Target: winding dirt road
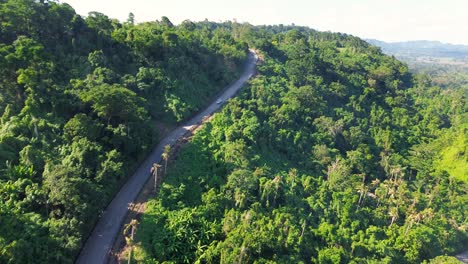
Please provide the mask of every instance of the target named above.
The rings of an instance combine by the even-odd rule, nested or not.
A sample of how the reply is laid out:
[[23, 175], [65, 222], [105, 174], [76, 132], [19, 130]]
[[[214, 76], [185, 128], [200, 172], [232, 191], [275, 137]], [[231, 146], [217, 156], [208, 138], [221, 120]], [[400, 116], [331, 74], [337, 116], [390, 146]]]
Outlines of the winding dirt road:
[[251, 50], [248, 57], [245, 67], [244, 72], [237, 81], [225, 89], [223, 93], [204, 110], [174, 130], [168, 135], [154, 148], [152, 152], [129, 179], [116, 195], [106, 209], [87, 240], [76, 261], [77, 264], [100, 264], [107, 263], [110, 251], [121, 229], [122, 224], [128, 211], [128, 207], [136, 198], [150, 176], [150, 170], [153, 164], [161, 162], [161, 155], [166, 144], [173, 145], [178, 139], [186, 134], [192, 126], [198, 124], [207, 116], [209, 116], [222, 107], [224, 101], [234, 96], [241, 87], [252, 77], [255, 72], [255, 66], [258, 58], [255, 52]]

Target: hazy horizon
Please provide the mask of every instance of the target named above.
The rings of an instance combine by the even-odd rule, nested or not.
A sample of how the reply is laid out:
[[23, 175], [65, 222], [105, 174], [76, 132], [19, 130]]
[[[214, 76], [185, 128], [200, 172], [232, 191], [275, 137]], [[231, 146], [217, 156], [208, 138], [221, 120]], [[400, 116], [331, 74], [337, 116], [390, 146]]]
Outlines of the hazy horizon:
[[155, 21], [166, 15], [171, 21], [177, 24], [186, 19], [194, 21], [201, 21], [205, 19], [217, 22], [236, 19], [239, 23], [247, 22], [255, 25], [292, 24], [305, 26], [322, 31], [341, 32], [368, 39], [375, 39], [387, 42], [395, 42], [421, 40], [430, 40], [453, 44], [461, 44], [468, 45], [468, 17], [465, 13], [468, 8], [468, 1], [462, 0], [448, 0], [444, 1], [434, 0], [356, 0], [352, 1], [340, 0], [319, 1], [315, 0], [290, 0], [286, 2], [278, 0], [241, 0], [225, 2], [210, 0], [189, 1], [183, 0], [166, 1], [142, 0], [127, 1], [123, 0], [103, 0], [99, 1], [85, 0], [63, 0], [62, 2], [68, 3], [81, 15], [85, 16], [91, 11], [97, 11], [122, 21], [126, 20], [130, 12], [134, 13], [136, 22]]

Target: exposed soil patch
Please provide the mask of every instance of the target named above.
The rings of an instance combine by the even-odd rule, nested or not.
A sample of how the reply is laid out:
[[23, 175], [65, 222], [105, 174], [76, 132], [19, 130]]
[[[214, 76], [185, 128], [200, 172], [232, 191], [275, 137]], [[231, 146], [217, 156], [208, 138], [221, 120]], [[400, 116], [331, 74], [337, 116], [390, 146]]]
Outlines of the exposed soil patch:
[[[155, 191], [154, 184], [154, 175], [150, 177], [134, 202], [129, 207], [127, 216], [122, 226], [122, 230], [134, 219], [140, 222], [142, 214], [145, 213], [147, 201], [152, 197], [157, 196], [160, 186], [164, 179], [165, 175], [163, 175], [164, 167], [161, 167]], [[123, 230], [117, 238], [111, 251], [108, 263], [113, 264], [122, 263], [126, 263], [128, 255], [129, 248], [125, 240], [125, 236], [129, 237], [129, 233], [124, 235]], [[212, 115], [202, 121], [202, 123], [192, 127], [187, 134], [176, 142], [171, 148], [168, 161], [168, 167], [175, 159], [181, 147], [188, 142], [197, 131], [201, 129], [203, 124], [212, 120]], [[171, 130], [167, 130], [166, 135]]]

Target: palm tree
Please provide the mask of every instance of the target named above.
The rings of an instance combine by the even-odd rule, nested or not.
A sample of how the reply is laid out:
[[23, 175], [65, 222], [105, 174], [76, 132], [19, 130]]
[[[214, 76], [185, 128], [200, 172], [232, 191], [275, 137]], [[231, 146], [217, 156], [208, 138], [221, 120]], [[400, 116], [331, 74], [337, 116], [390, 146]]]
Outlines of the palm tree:
[[417, 211], [416, 206], [418, 202], [418, 198], [416, 197], [414, 198], [413, 199], [411, 205], [407, 208], [406, 217], [406, 221], [407, 227], [404, 234], [405, 236], [412, 227], [415, 221], [419, 222], [421, 218], [421, 213]]
[[275, 194], [273, 202], [273, 206], [277, 205], [276, 204], [276, 200], [278, 195], [278, 193], [280, 186], [281, 180], [281, 176], [277, 176], [273, 179], [272, 183], [273, 181], [275, 185]]
[[239, 258], [238, 263], [243, 263], [243, 256], [246, 255], [247, 251], [247, 248], [243, 245], [241, 248]]
[[161, 164], [155, 163], [154, 163], [151, 169], [151, 173], [153, 174], [154, 178], [154, 190], [156, 194], [157, 183], [158, 177], [158, 169], [163, 166], [159, 165]]
[[164, 161], [165, 161], [164, 171], [164, 175], [166, 175], [167, 168], [167, 164], [169, 156], [169, 154], [171, 149], [170, 145], [165, 145], [164, 150], [164, 151], [161, 156]]
[[[390, 166], [390, 172], [389, 170], [390, 176], [390, 180], [392, 180], [396, 181], [402, 177], [404, 176], [404, 171], [406, 168], [398, 165], [396, 166]], [[401, 177], [398, 177], [399, 176]]]
[[367, 196], [367, 188], [365, 184], [365, 174], [362, 174], [362, 183], [357, 189], [360, 194], [358, 202], [358, 206], [357, 207], [359, 208], [361, 204], [361, 201], [363, 204], [365, 197], [366, 194]]
[[381, 158], [380, 163], [381, 167], [384, 169], [386, 176], [388, 176], [390, 168], [390, 157], [385, 152], [381, 152], [380, 155]]
[[298, 172], [296, 168], [294, 168], [289, 171], [288, 176], [290, 176], [291, 182], [291, 191], [293, 191], [296, 184], [295, 183], [297, 175]]
[[[131, 223], [126, 224], [124, 229], [123, 233], [125, 237], [126, 242], [130, 249], [128, 260], [128, 263], [130, 264], [132, 256], [132, 252], [134, 239], [134, 235], [135, 229], [138, 223], [139, 222], [135, 219], [133, 219], [129, 222]], [[130, 236], [125, 235], [128, 233], [129, 229], [131, 229]]]
[[390, 208], [389, 212], [389, 216], [391, 216], [391, 222], [390, 226], [397, 220], [399, 216], [398, 211], [398, 207], [393, 207], [391, 208]]

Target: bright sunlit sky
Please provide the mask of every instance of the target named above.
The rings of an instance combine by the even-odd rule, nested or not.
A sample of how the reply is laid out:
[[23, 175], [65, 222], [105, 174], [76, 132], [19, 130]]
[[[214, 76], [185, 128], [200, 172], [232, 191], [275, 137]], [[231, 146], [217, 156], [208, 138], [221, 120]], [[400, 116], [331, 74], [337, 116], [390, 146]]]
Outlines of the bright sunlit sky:
[[186, 19], [194, 21], [208, 20], [217, 22], [235, 19], [239, 22], [248, 22], [255, 25], [266, 24], [293, 24], [306, 26], [323, 31], [343, 32], [364, 38], [373, 38], [389, 42], [413, 40], [437, 40], [447, 43], [468, 45], [468, 0], [232, 0], [228, 1], [216, 0], [60, 0], [71, 5], [80, 15], [86, 15], [91, 11], [97, 11], [122, 21], [126, 20], [130, 12], [134, 12], [136, 22], [160, 20], [161, 16], [167, 16], [175, 25]]

